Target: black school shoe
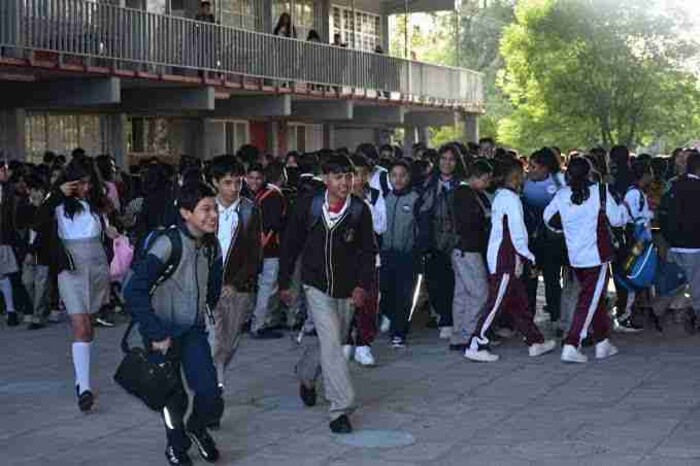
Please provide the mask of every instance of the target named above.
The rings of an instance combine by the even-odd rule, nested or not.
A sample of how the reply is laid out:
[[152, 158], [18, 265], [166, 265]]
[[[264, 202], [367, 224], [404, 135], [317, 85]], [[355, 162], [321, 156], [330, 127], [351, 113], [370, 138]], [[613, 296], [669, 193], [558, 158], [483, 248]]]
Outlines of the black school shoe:
[[18, 312], [7, 313], [7, 326], [10, 327], [14, 327], [19, 325], [19, 319], [17, 313]]
[[189, 428], [185, 431], [196, 447], [202, 459], [210, 463], [215, 463], [219, 458], [220, 454], [213, 439], [206, 429], [191, 429]]
[[186, 452], [181, 452], [174, 450], [172, 446], [168, 446], [165, 451], [165, 455], [167, 460], [170, 465], [179, 466], [189, 466], [193, 464], [189, 456]]
[[282, 333], [268, 328], [264, 328], [256, 331], [251, 331], [251, 337], [254, 339], [266, 340], [269, 339], [280, 339], [284, 337]]
[[347, 415], [342, 415], [334, 420], [330, 422], [330, 428], [333, 433], [338, 434], [347, 434], [352, 433], [352, 429], [353, 430]]
[[299, 390], [300, 397], [305, 405], [309, 407], [315, 406], [317, 401], [317, 395], [315, 387], [308, 388], [302, 383]]
[[89, 390], [84, 391], [81, 393], [79, 393], [79, 386], [76, 386], [77, 402], [79, 408], [81, 412], [86, 413], [90, 412], [94, 403], [94, 397], [93, 393]]
[[461, 343], [463, 344], [450, 344], [449, 346], [449, 350], [452, 351], [457, 351], [464, 352], [469, 346], [469, 344], [465, 343]]

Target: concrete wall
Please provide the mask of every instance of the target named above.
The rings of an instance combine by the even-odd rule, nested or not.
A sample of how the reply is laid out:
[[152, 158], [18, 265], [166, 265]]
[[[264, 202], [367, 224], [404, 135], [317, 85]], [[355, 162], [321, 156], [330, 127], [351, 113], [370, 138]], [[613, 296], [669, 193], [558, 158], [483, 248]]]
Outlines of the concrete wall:
[[334, 146], [333, 149], [344, 147], [347, 147], [350, 151], [354, 151], [359, 144], [368, 142], [372, 143], [376, 143], [375, 139], [376, 135], [374, 128], [344, 128], [336, 126], [333, 137]]

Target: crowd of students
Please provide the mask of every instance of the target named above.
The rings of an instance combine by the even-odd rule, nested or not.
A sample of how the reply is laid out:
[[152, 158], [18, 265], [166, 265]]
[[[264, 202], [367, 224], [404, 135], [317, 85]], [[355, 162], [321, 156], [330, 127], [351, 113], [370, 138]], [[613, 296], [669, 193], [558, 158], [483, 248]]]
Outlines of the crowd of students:
[[[352, 154], [346, 149], [290, 154], [280, 161], [247, 144], [235, 155], [221, 155], [208, 162], [185, 156], [177, 168], [148, 159], [124, 174], [107, 155], [91, 158], [78, 148], [67, 158], [47, 153], [41, 165], [13, 162], [0, 165], [0, 284], [8, 326], [20, 325], [20, 313], [33, 331], [67, 313], [73, 332], [72, 352], [78, 407], [89, 412], [95, 402], [90, 377], [94, 324], [111, 326], [114, 312], [123, 307], [136, 323], [153, 359], [176, 358], [194, 398], [187, 422], [188, 396], [182, 385], [162, 412], [168, 441], [166, 455], [170, 464], [189, 464], [188, 449], [194, 444], [206, 461], [217, 461], [218, 451], [209, 430], [218, 427], [224, 408], [225, 374], [245, 333], [259, 340], [279, 338], [289, 331], [302, 347], [296, 369], [300, 397], [308, 407], [317, 404], [316, 381], [322, 376], [330, 410], [330, 430], [335, 433], [352, 432], [349, 416], [356, 405], [348, 360], [367, 367], [377, 364], [371, 348], [382, 331], [393, 349], [400, 350], [408, 343], [413, 315], [428, 309], [441, 338], [471, 361], [496, 362], [500, 357], [491, 350], [515, 332], [521, 334], [532, 358], [553, 351], [561, 338], [561, 361], [581, 364], [588, 360], [582, 349], [590, 343], [598, 360], [617, 354], [610, 332], [639, 332], [648, 318], [659, 325], [659, 313], [650, 311], [654, 290], [631, 290], [616, 278], [617, 299], [607, 308], [608, 281], [640, 236], [659, 242], [666, 256], [681, 267], [691, 288], [692, 302], [684, 304], [686, 330], [695, 333], [700, 305], [700, 221], [692, 206], [700, 187], [700, 153], [693, 149], [677, 149], [670, 158], [631, 154], [624, 146], [563, 154], [546, 146], [525, 159], [484, 139], [478, 144], [449, 143], [436, 150], [417, 144], [409, 155], [392, 145], [360, 144]], [[555, 339], [546, 339], [534, 321], [539, 274], [544, 280], [546, 307]], [[113, 272], [117, 241], [127, 237], [136, 251], [127, 279]]]

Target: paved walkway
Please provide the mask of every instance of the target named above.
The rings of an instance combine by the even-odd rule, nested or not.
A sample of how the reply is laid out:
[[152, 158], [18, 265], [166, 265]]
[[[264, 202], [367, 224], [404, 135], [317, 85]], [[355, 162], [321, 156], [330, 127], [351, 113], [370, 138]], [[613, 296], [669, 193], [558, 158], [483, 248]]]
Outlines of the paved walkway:
[[[244, 341], [235, 364], [229, 371], [225, 418], [221, 430], [215, 434], [222, 452], [222, 464], [251, 465], [600, 465], [700, 465], [700, 336], [690, 338], [673, 329], [662, 335], [650, 333], [616, 338], [623, 353], [608, 361], [579, 366], [564, 366], [555, 353], [536, 360], [528, 359], [524, 346], [514, 339], [497, 349], [503, 360], [490, 366], [466, 362], [459, 353], [449, 353], [431, 331], [421, 331], [406, 351], [395, 352], [378, 341], [375, 347], [380, 366], [373, 369], [352, 368], [361, 407], [353, 418], [357, 432], [367, 437], [384, 430], [383, 437], [414, 442], [410, 445], [391, 448], [371, 448], [342, 444], [341, 440], [364, 442], [362, 436], [342, 439], [328, 433], [326, 403], [311, 409], [301, 407], [292, 368], [298, 353], [290, 339], [275, 341]], [[110, 379], [119, 359], [118, 342], [124, 327], [99, 331], [96, 346], [95, 383], [99, 401], [95, 413], [81, 416], [74, 402], [68, 325], [59, 324], [40, 331], [0, 328], [3, 353], [0, 363], [0, 465], [143, 465], [164, 464], [164, 436], [158, 416], [121, 391]]]

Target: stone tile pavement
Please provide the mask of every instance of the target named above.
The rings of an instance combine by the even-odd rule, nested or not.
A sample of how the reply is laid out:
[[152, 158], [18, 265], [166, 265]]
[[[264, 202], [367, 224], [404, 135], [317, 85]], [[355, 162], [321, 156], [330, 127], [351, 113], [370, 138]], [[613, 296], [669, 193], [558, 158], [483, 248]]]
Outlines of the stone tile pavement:
[[[360, 407], [352, 419], [359, 436], [350, 439], [330, 435], [325, 403], [305, 409], [297, 397], [297, 384], [292, 369], [299, 352], [290, 338], [276, 341], [244, 341], [228, 376], [227, 408], [221, 431], [214, 433], [222, 452], [222, 464], [249, 465], [611, 465], [700, 465], [700, 336], [687, 337], [674, 328], [661, 335], [650, 331], [641, 335], [615, 336], [622, 353], [609, 361], [566, 367], [554, 353], [538, 359], [528, 359], [524, 345], [515, 338], [496, 350], [503, 358], [498, 364], [482, 365], [467, 362], [459, 353], [450, 353], [432, 331], [422, 330], [413, 335], [407, 350], [394, 352], [381, 339], [374, 345], [380, 366], [369, 370], [352, 365]], [[164, 436], [159, 418], [110, 381], [120, 357], [118, 342], [124, 327], [98, 330], [94, 371], [98, 404], [94, 414], [81, 415], [75, 406], [68, 326], [62, 323], [39, 331], [0, 328], [2, 347], [0, 362], [0, 465], [163, 465]], [[368, 440], [394, 438], [411, 444], [387, 448], [357, 446]]]

